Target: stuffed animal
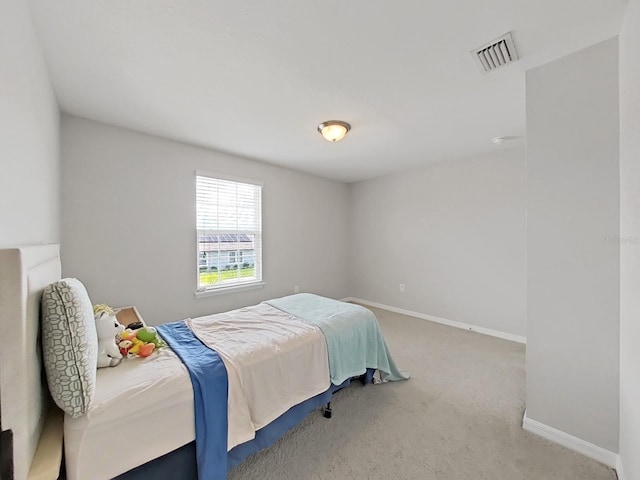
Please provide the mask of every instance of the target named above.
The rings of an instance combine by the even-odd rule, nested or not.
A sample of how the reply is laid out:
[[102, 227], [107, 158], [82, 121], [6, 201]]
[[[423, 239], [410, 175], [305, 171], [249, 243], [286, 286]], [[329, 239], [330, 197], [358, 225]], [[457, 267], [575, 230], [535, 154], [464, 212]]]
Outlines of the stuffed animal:
[[144, 358], [148, 357], [156, 349], [165, 347], [166, 343], [159, 337], [155, 328], [145, 326], [134, 330], [127, 328], [119, 334], [119, 340], [118, 347], [123, 357], [127, 357], [136, 356]]
[[136, 335], [138, 339], [146, 343], [154, 344], [155, 348], [159, 348], [167, 345], [163, 341], [159, 336], [155, 327], [144, 327], [137, 330]]
[[98, 340], [98, 353], [97, 368], [110, 367], [118, 365], [123, 358], [115, 337], [124, 331], [124, 326], [119, 323], [115, 316], [106, 311], [100, 311], [95, 317]]
[[94, 317], [98, 317], [100, 313], [104, 312], [109, 314], [111, 315], [115, 315], [116, 313], [111, 307], [106, 304], [93, 305]]

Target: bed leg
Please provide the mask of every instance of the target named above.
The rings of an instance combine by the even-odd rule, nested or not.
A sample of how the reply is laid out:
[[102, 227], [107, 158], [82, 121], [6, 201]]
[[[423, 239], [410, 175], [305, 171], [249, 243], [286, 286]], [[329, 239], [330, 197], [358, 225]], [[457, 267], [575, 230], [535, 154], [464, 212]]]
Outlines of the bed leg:
[[326, 418], [330, 418], [332, 417], [332, 413], [331, 402], [328, 402], [326, 406], [323, 411], [323, 416]]

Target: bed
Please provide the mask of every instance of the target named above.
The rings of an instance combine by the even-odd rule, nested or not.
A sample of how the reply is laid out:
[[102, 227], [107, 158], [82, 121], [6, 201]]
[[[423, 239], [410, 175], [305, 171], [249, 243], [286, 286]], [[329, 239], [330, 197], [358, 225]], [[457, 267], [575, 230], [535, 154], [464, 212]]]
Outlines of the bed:
[[[66, 469], [68, 480], [111, 478], [127, 479], [173, 477], [177, 467], [185, 478], [225, 478], [227, 471], [258, 450], [268, 447], [315, 409], [330, 402], [332, 394], [359, 376], [366, 382], [373, 380], [400, 380], [408, 377], [394, 365], [381, 336], [368, 347], [366, 338], [374, 337], [378, 322], [363, 308], [310, 295], [295, 295], [224, 313], [173, 322], [157, 328], [169, 345], [146, 359], [124, 360], [118, 367], [97, 369], [93, 392], [82, 413], [65, 414], [64, 431]], [[13, 473], [15, 480], [27, 479], [48, 412], [49, 391], [56, 392], [56, 384], [42, 385], [41, 362], [33, 360], [40, 350], [38, 344], [39, 301], [45, 287], [60, 281], [60, 259], [57, 245], [0, 250], [0, 336], [2, 359], [0, 399], [3, 429], [13, 431]], [[48, 434], [50, 447], [41, 455], [54, 465], [61, 452], [57, 434]], [[360, 322], [362, 333], [355, 335], [347, 329], [350, 323]], [[376, 359], [363, 363], [360, 353], [368, 349]], [[6, 335], [9, 324], [21, 341]], [[21, 359], [10, 368], [6, 368], [8, 359]], [[43, 329], [44, 344], [51, 336]], [[54, 422], [55, 432], [61, 428]]]

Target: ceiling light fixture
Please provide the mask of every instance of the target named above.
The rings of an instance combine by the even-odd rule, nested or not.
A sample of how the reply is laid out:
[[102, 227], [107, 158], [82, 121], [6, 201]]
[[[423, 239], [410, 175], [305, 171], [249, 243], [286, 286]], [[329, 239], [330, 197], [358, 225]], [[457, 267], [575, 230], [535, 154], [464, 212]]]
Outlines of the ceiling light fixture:
[[318, 130], [325, 140], [332, 142], [336, 142], [341, 140], [347, 133], [351, 128], [350, 124], [342, 121], [333, 120], [323, 122], [318, 125]]

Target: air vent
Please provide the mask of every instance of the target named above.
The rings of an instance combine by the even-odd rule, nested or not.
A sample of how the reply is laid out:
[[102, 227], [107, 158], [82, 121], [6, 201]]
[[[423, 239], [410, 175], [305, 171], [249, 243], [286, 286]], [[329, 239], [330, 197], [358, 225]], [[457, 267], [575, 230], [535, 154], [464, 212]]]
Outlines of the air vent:
[[485, 74], [516, 61], [519, 58], [510, 32], [501, 37], [479, 48], [475, 49], [470, 52], [481, 72]]

